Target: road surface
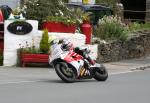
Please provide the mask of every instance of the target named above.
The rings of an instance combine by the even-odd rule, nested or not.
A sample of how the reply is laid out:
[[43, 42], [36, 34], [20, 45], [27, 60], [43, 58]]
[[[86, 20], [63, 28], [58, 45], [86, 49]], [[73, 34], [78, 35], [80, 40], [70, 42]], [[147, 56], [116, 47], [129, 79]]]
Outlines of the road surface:
[[[30, 70], [31, 72], [25, 72], [29, 70], [24, 70], [23, 69], [24, 74], [20, 74], [20, 71], [16, 69], [17, 70], [8, 70], [2, 69], [0, 75], [0, 103], [150, 103], [150, 70], [148, 69], [147, 69], [143, 71], [138, 71], [125, 73], [109, 75], [109, 77], [107, 81], [103, 82], [98, 82], [94, 79], [90, 80], [85, 80], [80, 82], [68, 84], [69, 83], [63, 83], [57, 76], [54, 72], [55, 71], [50, 71], [48, 74], [46, 71], [48, 70], [42, 70], [45, 71], [45, 75], [40, 73], [40, 69], [36, 74], [37, 75], [33, 75], [32, 70]], [[34, 73], [34, 68], [33, 71]], [[11, 71], [11, 76], [10, 74]]]

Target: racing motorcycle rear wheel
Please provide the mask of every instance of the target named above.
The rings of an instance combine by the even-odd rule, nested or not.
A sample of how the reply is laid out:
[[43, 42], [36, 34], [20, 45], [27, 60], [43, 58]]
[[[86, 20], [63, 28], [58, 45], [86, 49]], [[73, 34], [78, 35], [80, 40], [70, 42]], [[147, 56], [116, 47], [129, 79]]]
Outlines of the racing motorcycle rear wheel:
[[60, 62], [56, 63], [54, 67], [55, 67], [55, 70], [58, 76], [65, 82], [70, 83], [75, 82], [76, 78], [76, 74], [73, 68], [66, 63], [64, 62]]
[[95, 79], [98, 81], [103, 81], [107, 80], [108, 77], [108, 73], [105, 67], [106, 66], [102, 66], [100, 67], [95, 67], [94, 78]]

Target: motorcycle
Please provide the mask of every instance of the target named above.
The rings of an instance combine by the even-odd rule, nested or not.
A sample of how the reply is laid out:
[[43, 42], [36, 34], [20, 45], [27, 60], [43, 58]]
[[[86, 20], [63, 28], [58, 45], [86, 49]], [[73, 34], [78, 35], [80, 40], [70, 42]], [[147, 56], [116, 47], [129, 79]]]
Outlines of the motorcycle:
[[[76, 53], [75, 53], [73, 49], [67, 50], [69, 51], [64, 51], [61, 49], [61, 45], [57, 45], [53, 51], [52, 55], [49, 62], [52, 64], [55, 69], [56, 73], [64, 82], [71, 83], [84, 79], [91, 79], [93, 78], [97, 80], [98, 81], [103, 81], [107, 80], [108, 76], [108, 73], [104, 65], [96, 63], [93, 65], [92, 65], [82, 56]], [[88, 51], [86, 54], [87, 55], [89, 55]]]

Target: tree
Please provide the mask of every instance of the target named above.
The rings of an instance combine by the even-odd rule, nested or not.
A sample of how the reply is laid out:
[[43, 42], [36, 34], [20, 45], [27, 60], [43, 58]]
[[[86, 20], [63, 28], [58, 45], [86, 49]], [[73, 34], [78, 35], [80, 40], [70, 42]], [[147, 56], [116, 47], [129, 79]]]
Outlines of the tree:
[[[65, 2], [67, 2], [67, 0], [26, 0], [25, 4], [24, 4], [26, 8], [25, 10], [26, 12], [26, 19], [38, 20], [39, 22], [39, 30], [41, 27], [41, 25], [44, 20], [46, 20], [47, 16], [62, 16], [67, 18], [71, 18], [72, 20], [76, 20], [77, 25], [81, 23], [82, 22], [82, 18], [81, 16], [82, 14], [82, 13], [78, 11], [80, 10], [72, 9], [68, 8], [64, 3]], [[80, 13], [81, 13], [80, 15], [79, 13]]]
[[63, 2], [68, 3], [69, 0], [63, 0]]
[[48, 16], [55, 16], [58, 12], [58, 15], [61, 11], [65, 11], [65, 12], [69, 11], [66, 7], [62, 1], [63, 0], [27, 0], [25, 3], [26, 8], [27, 6], [26, 11], [26, 17], [27, 19], [31, 19], [38, 20], [40, 25], [41, 25], [42, 21]]

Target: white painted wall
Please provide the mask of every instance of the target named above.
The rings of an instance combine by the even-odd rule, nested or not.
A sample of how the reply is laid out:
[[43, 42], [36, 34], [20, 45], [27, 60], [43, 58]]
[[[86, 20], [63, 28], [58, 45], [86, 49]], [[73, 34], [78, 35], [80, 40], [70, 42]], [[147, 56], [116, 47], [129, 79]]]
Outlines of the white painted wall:
[[88, 4], [95, 4], [95, 0], [69, 0], [69, 3], [82, 3], [82, 1], [88, 2]]
[[33, 29], [29, 34], [23, 35], [17, 35], [10, 33], [7, 29], [8, 25], [13, 22], [15, 21], [13, 20], [6, 20], [4, 23], [5, 28], [4, 29], [4, 57], [3, 62], [4, 66], [11, 66], [16, 65], [17, 61], [17, 49], [20, 48], [19, 45], [20, 43], [23, 44], [27, 41], [30, 42], [32, 41], [32, 37], [36, 34], [38, 33], [38, 21], [34, 20], [27, 20], [26, 22], [30, 23], [33, 27]]
[[75, 2], [80, 3], [82, 3], [82, 0], [69, 0], [69, 3]]
[[[13, 22], [15, 21], [13, 20], [7, 20], [3, 23], [5, 23], [4, 36], [4, 58], [3, 62], [4, 66], [15, 66], [17, 63], [17, 49], [21, 48], [20, 47], [19, 44], [23, 45], [24, 47], [26, 43], [26, 41], [27, 41], [29, 45], [33, 45], [32, 44], [34, 38], [34, 43], [36, 47], [39, 47], [39, 45], [42, 35], [43, 32], [38, 30], [38, 22], [35, 20], [26, 20], [26, 22], [30, 23], [32, 25], [33, 29], [29, 34], [23, 35], [17, 35], [10, 33], [7, 29], [8, 25]], [[72, 42], [74, 45], [75, 46], [81, 46], [85, 44], [85, 39], [86, 39], [85, 35], [78, 33], [57, 33], [49, 32], [49, 35], [54, 35], [58, 37], [60, 39], [65, 38]]]

